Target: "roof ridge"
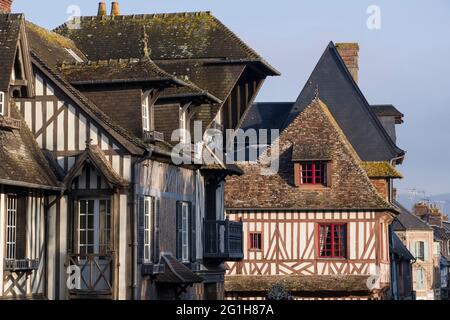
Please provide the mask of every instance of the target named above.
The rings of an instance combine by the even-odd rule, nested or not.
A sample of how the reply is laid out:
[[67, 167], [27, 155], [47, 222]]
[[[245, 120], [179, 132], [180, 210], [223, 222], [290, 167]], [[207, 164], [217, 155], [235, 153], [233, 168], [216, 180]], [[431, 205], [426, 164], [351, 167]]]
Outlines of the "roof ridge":
[[135, 14], [112, 16], [111, 15], [105, 16], [87, 16], [75, 17], [71, 20], [66, 22], [59, 26], [54, 29], [53, 28], [54, 32], [66, 28], [67, 24], [73, 21], [84, 21], [88, 20], [92, 21], [97, 20], [109, 21], [118, 20], [138, 20], [156, 18], [164, 18], [174, 16], [184, 17], [193, 16], [212, 16], [211, 11], [192, 11], [190, 12], [180, 12], [162, 13], [140, 14]]

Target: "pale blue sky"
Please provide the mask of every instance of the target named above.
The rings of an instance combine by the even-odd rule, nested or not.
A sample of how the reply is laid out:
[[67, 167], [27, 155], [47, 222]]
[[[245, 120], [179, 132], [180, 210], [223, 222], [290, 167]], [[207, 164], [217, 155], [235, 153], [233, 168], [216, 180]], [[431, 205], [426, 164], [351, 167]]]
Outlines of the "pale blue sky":
[[[171, 12], [209, 10], [273, 65], [283, 73], [282, 77], [267, 79], [257, 101], [294, 101], [329, 41], [342, 42], [360, 42], [360, 87], [371, 104], [392, 103], [405, 114], [405, 122], [398, 130], [398, 145], [407, 151], [406, 161], [399, 169], [405, 177], [398, 185], [400, 193], [411, 187], [424, 190], [429, 194], [446, 193], [450, 191], [450, 0], [419, 1], [415, 0], [361, 0], [353, 1], [317, 0], [313, 1], [287, 0], [270, 1], [266, 0], [120, 0], [122, 14]], [[29, 20], [48, 28], [56, 27], [68, 18], [67, 9], [70, 5], [79, 5], [82, 15], [96, 15], [98, 1], [94, 0], [15, 0], [14, 12], [24, 12]], [[381, 10], [381, 30], [370, 30], [365, 26], [368, 16], [366, 12], [368, 5], [378, 5]]]

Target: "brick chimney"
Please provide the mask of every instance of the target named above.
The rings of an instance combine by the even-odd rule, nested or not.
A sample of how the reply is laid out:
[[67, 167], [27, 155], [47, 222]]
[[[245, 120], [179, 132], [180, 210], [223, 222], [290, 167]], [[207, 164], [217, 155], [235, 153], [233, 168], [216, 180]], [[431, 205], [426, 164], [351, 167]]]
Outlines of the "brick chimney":
[[107, 14], [107, 7], [105, 2], [104, 1], [100, 1], [102, 2], [99, 2], [98, 12], [98, 16], [100, 17], [108, 15]]
[[13, 0], [0, 0], [0, 13], [11, 13], [12, 6]]
[[335, 45], [338, 51], [349, 71], [356, 83], [358, 83], [358, 76], [359, 66], [358, 62], [359, 52], [359, 47], [358, 43], [338, 43]]
[[442, 222], [444, 219], [444, 215], [441, 211], [436, 205], [430, 204], [423, 202], [418, 202], [420, 203], [416, 203], [413, 210], [415, 215], [417, 216], [431, 225], [442, 227]]
[[120, 14], [120, 10], [119, 3], [117, 1], [113, 1], [112, 3], [111, 10], [111, 16], [119, 16]]

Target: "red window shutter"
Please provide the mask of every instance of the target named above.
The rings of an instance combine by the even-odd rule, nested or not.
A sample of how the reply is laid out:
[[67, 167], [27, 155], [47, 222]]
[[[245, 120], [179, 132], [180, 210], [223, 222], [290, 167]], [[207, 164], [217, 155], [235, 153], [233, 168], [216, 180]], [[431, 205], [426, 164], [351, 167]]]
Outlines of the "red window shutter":
[[331, 187], [333, 183], [332, 175], [333, 177], [332, 163], [330, 160], [326, 165], [326, 171], [325, 175], [326, 179], [326, 185], [327, 187]]
[[301, 176], [300, 178], [301, 167], [300, 163], [295, 163], [294, 166], [294, 183], [297, 187], [301, 185]]

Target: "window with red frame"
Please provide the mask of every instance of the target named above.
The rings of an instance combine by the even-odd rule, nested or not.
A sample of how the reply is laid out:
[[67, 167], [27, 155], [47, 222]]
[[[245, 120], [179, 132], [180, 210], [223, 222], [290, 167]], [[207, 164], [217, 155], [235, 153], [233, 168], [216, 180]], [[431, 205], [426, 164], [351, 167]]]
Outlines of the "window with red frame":
[[320, 224], [319, 227], [319, 235], [320, 239], [319, 244], [319, 254], [320, 258], [346, 258], [347, 248], [347, 225], [343, 224]]
[[300, 165], [300, 180], [299, 180], [301, 184], [318, 185], [327, 185], [327, 177], [326, 173], [327, 163], [322, 161], [310, 161], [308, 162], [301, 162]]
[[249, 237], [249, 249], [252, 250], [262, 250], [262, 234], [259, 232], [250, 232]]

